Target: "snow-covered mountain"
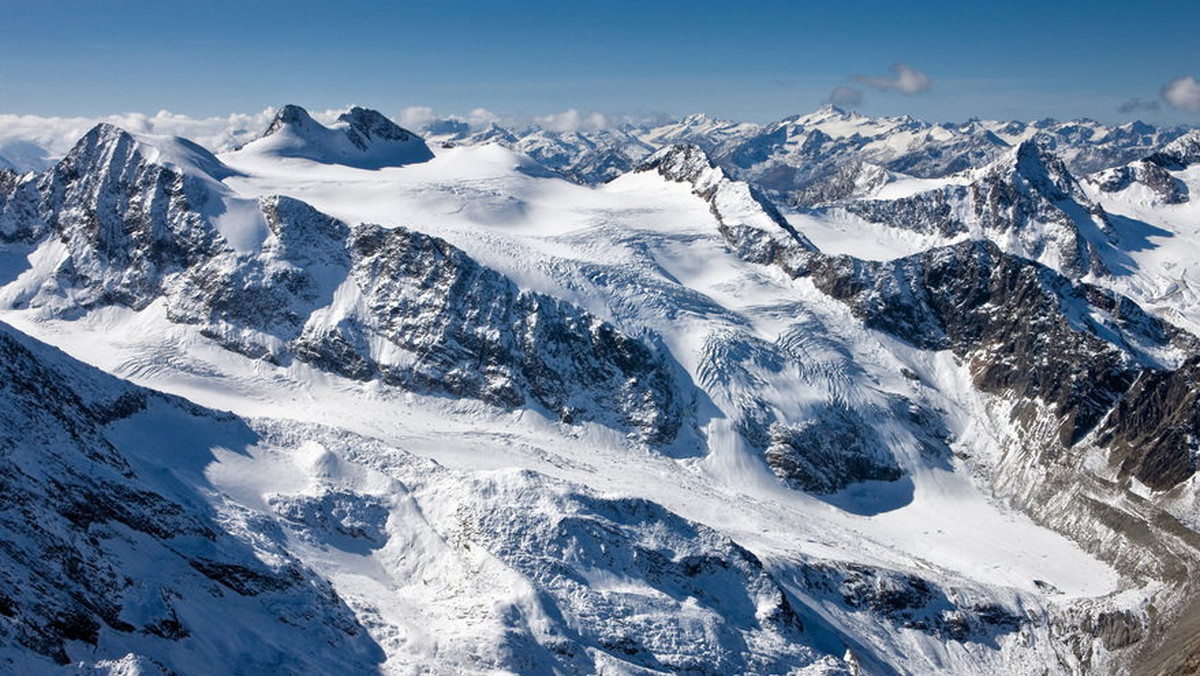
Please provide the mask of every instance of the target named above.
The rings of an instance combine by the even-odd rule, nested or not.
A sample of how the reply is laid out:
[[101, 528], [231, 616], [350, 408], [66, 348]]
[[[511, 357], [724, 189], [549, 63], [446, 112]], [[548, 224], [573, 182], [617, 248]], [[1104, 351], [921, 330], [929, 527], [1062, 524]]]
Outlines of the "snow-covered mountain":
[[365, 169], [374, 169], [423, 162], [432, 158], [432, 154], [421, 138], [399, 126], [378, 112], [356, 107], [341, 115], [332, 127], [328, 127], [313, 119], [303, 108], [293, 105], [286, 105], [278, 110], [275, 117], [260, 137], [235, 150], [236, 154], [259, 155], [284, 158], [300, 158], [325, 163], [340, 164]]
[[972, 171], [942, 187], [892, 199], [853, 199], [845, 202], [840, 211], [877, 224], [950, 238], [961, 234], [997, 242], [1010, 253], [1037, 260], [1078, 277], [1089, 274], [1106, 274], [1119, 265], [1119, 253], [1106, 251], [1112, 249], [1113, 229], [1102, 209], [1088, 198], [1061, 160], [1047, 148], [1034, 141], [1026, 141], [994, 163], [980, 170]]
[[494, 124], [475, 130], [466, 122], [454, 119], [434, 120], [423, 128], [437, 142], [473, 145], [496, 142], [526, 154], [569, 179], [585, 183], [603, 182], [634, 168], [652, 152], [677, 144], [695, 144], [709, 153], [715, 163], [737, 179], [748, 181], [790, 205], [813, 206], [849, 196], [847, 183], [854, 184], [858, 174], [876, 181], [881, 170], [916, 178], [937, 178], [990, 164], [1023, 143], [1033, 140], [1054, 152], [1075, 173], [1082, 175], [1125, 164], [1150, 154], [1188, 131], [1184, 127], [1158, 128], [1139, 122], [1109, 127], [1088, 119], [1062, 122], [1049, 119], [1032, 122], [971, 120], [965, 123], [934, 124], [905, 116], [873, 118], [827, 105], [811, 114], [794, 116], [766, 125], [715, 120], [695, 114], [677, 122], [633, 123], [568, 131], [552, 131], [537, 125], [516, 125], [507, 129]]
[[[906, 118], [875, 120], [831, 109], [760, 128], [693, 117], [678, 124], [600, 134], [471, 128], [442, 122], [428, 142], [357, 107], [329, 128], [287, 105], [260, 139], [219, 156], [185, 140], [95, 127], [57, 164], [39, 175], [0, 170], [0, 320], [0, 444], [7, 501], [0, 504], [0, 576], [0, 662], [20, 673], [413, 673], [1121, 673], [1172, 668], [1196, 653], [1194, 583], [1200, 552], [1196, 454], [1200, 344], [1184, 254], [1198, 250], [1192, 200], [1163, 200], [1144, 167], [1159, 167], [1185, 196], [1197, 188], [1193, 140], [1079, 124], [933, 126]], [[1141, 143], [1143, 159], [1079, 179], [1070, 162], [1115, 156]], [[802, 190], [825, 207], [796, 209]]]

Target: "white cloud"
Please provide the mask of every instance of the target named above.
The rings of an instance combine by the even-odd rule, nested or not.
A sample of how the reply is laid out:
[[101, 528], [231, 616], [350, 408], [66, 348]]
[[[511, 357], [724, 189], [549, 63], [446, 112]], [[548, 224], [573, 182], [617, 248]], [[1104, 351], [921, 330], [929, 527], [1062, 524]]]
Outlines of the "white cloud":
[[558, 113], [534, 118], [535, 123], [545, 129], [558, 132], [594, 131], [608, 128], [610, 124], [609, 119], [604, 114], [594, 111], [586, 115], [581, 114], [577, 109], [571, 109]]
[[[270, 107], [253, 114], [237, 113], [222, 117], [196, 118], [162, 109], [152, 115], [135, 112], [99, 117], [48, 117], [44, 116], [0, 114], [0, 149], [20, 146], [25, 157], [31, 156], [28, 144], [33, 144], [45, 151], [44, 155], [49, 158], [59, 158], [66, 154], [88, 130], [100, 123], [108, 123], [136, 133], [176, 136], [187, 138], [215, 152], [220, 152], [254, 140], [269, 124], [278, 109]], [[333, 123], [347, 108], [319, 111], [309, 111], [313, 118], [325, 124]], [[23, 168], [37, 168], [42, 163], [26, 161]], [[0, 153], [16, 163], [11, 153]]]
[[396, 122], [402, 127], [412, 130], [420, 129], [431, 122], [435, 121], [437, 117], [433, 109], [427, 106], [411, 106], [402, 110]]
[[1200, 83], [1191, 75], [1174, 79], [1162, 88], [1161, 97], [1173, 108], [1190, 112], [1200, 112]]
[[892, 77], [881, 77], [857, 76], [853, 79], [860, 83], [873, 88], [883, 90], [897, 91], [906, 94], [913, 94], [928, 91], [932, 84], [931, 79], [923, 72], [899, 62], [891, 67]]
[[829, 98], [829, 102], [836, 106], [856, 106], [862, 103], [863, 97], [862, 91], [854, 87], [840, 86], [833, 90]]
[[477, 108], [470, 111], [466, 117], [467, 122], [473, 129], [481, 129], [499, 121], [499, 116], [489, 110], [482, 108]]
[[50, 157], [64, 156], [86, 132], [103, 121], [137, 133], [181, 136], [192, 140], [208, 148], [218, 151], [249, 141], [264, 130], [274, 115], [275, 108], [268, 108], [256, 114], [233, 114], [223, 117], [195, 118], [162, 110], [152, 115], [141, 113], [129, 113], [100, 117], [48, 117], [29, 115], [0, 114], [0, 146], [19, 142], [32, 143], [44, 149]]

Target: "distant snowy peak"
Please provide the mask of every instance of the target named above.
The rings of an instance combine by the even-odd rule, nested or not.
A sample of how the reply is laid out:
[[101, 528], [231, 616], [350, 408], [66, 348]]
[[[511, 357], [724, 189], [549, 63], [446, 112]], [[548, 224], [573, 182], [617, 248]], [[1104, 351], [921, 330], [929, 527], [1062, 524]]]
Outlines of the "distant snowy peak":
[[1180, 137], [1163, 147], [1162, 150], [1149, 156], [1147, 161], [1170, 170], [1181, 170], [1200, 162], [1200, 130], [1194, 130]]
[[173, 136], [133, 133], [108, 123], [101, 123], [92, 128], [59, 163], [59, 167], [91, 168], [94, 164], [96, 169], [107, 167], [110, 171], [134, 163], [146, 163], [169, 169], [177, 173], [203, 178], [212, 183], [217, 183], [226, 178], [238, 174], [205, 148], [187, 139]]
[[779, 126], [789, 125], [811, 129], [818, 129], [832, 138], [842, 138], [857, 134], [864, 137], [874, 137], [887, 134], [898, 130], [923, 131], [930, 129], [933, 125], [916, 120], [908, 115], [874, 118], [862, 115], [856, 112], [844, 110], [831, 104], [827, 104], [812, 113], [788, 117], [775, 124]]
[[961, 174], [967, 183], [956, 183], [893, 200], [862, 200], [847, 203], [840, 208], [869, 222], [955, 239], [965, 237], [995, 241], [1007, 253], [1034, 259], [1071, 276], [1109, 273], [1125, 259], [1115, 252], [1107, 213], [1087, 196], [1062, 160], [1038, 140], [1027, 140], [988, 166]]
[[291, 129], [302, 133], [305, 129], [314, 131], [323, 126], [313, 118], [309, 114], [304, 108], [293, 104], [287, 104], [280, 108], [262, 135], [262, 139]]
[[1098, 172], [1085, 178], [1088, 184], [1102, 193], [1122, 193], [1125, 200], [1150, 204], [1175, 205], [1189, 203], [1194, 186], [1190, 187], [1184, 179], [1186, 170], [1200, 163], [1200, 130], [1193, 130], [1142, 159]]
[[295, 105], [286, 105], [281, 108], [260, 138], [234, 151], [234, 156], [257, 156], [300, 158], [327, 164], [338, 164], [364, 169], [375, 169], [400, 166], [428, 161], [434, 156], [424, 141], [415, 134], [398, 126], [376, 111], [356, 107], [341, 115], [334, 125], [327, 127], [316, 120], [304, 109]]
[[416, 139], [415, 134], [399, 126], [377, 111], [354, 106], [347, 112], [339, 116], [338, 120], [347, 124], [349, 128], [346, 133], [353, 143], [364, 151], [369, 150], [371, 142], [386, 141], [405, 143]]

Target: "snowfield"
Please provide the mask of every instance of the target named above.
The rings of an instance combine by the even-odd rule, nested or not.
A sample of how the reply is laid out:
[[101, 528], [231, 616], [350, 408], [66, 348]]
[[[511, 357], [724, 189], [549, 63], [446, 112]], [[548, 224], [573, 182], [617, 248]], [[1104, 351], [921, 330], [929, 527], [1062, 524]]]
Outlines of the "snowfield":
[[[1008, 484], [1014, 455], [1050, 418], [1014, 423], [1016, 401], [977, 387], [978, 369], [949, 349], [926, 349], [875, 327], [808, 277], [749, 260], [731, 246], [728, 231], [738, 225], [833, 255], [888, 262], [985, 235], [980, 230], [954, 235], [890, 228], [838, 210], [792, 210], [785, 221], [752, 189], [713, 166], [691, 183], [647, 168], [595, 185], [573, 183], [501, 144], [440, 146], [385, 128], [374, 145], [346, 140], [365, 123], [353, 117], [327, 128], [290, 106], [278, 132], [216, 157], [179, 139], [140, 137], [130, 156], [198, 181], [189, 196], [216, 239], [202, 274], [152, 267], [163, 281], [137, 303], [95, 301], [63, 273], [78, 256], [75, 239], [9, 237], [0, 253], [0, 318], [51, 368], [74, 374], [79, 391], [148, 388], [195, 403], [165, 398], [95, 427], [137, 470], [133, 481], [203, 513], [273, 571], [289, 564], [327, 585], [355, 626], [356, 653], [333, 651], [363, 673], [757, 673], [850, 674], [1079, 673], [1122, 669], [1121, 644], [1077, 629], [1087, 616], [1146, 612], [1170, 582], [1132, 574], [1088, 545], [1089, 530], [1027, 513]], [[517, 404], [385, 381], [387, 369], [417, 368], [428, 356], [368, 321], [374, 314], [479, 300], [404, 285], [384, 302], [355, 272], [388, 231], [432, 236], [436, 261], [461, 266], [454, 249], [515, 287], [516, 307], [538, 306], [537, 322], [560, 321], [641, 345], [654, 360], [614, 394], [598, 379], [567, 383], [569, 402], [559, 411], [535, 380]], [[70, 667], [33, 655], [0, 631], [0, 661], [23, 673], [213, 673], [239, 663], [240, 673], [332, 671], [294, 656], [307, 640], [288, 630], [262, 637], [275, 663], [239, 661], [255, 649], [188, 578], [175, 585], [191, 635], [175, 641], [103, 628], [97, 641], [66, 643]], [[1130, 275], [1086, 280], [1125, 294], [1188, 331], [1198, 329], [1190, 259], [1198, 247], [1196, 200], [1164, 208], [1137, 187], [1105, 194], [1085, 182], [1088, 197], [1117, 217], [1115, 245], [1133, 259]], [[243, 324], [204, 305], [224, 292], [218, 278], [243, 291], [268, 280], [290, 294]], [[376, 375], [364, 378], [293, 351], [307, 337], [338, 332]], [[919, 179], [897, 173], [866, 199], [889, 201], [969, 185], [975, 174]], [[846, 464], [783, 469], [768, 457], [787, 452], [787, 439], [820, 439], [823, 453], [857, 452]], [[681, 423], [665, 442], [647, 441], [665, 422], [645, 422], [630, 402], [596, 403], [635, 395], [660, 408], [678, 407]], [[878, 150], [910, 149], [939, 134], [896, 119]], [[270, 622], [279, 605], [315, 603], [280, 586], [279, 599], [234, 594]], [[602, 351], [589, 362], [571, 351], [550, 365], [589, 374], [612, 358]], [[837, 139], [861, 132], [867, 120], [830, 117], [818, 127]], [[298, 200], [340, 222], [338, 231], [278, 196]], [[487, 376], [484, 393], [522, 387], [507, 376]], [[478, 333], [504, 345], [511, 317]], [[342, 611], [332, 601], [303, 615], [320, 623]], [[1193, 525], [1195, 501], [1179, 498], [1173, 509]], [[1196, 166], [1175, 173], [1197, 193]], [[669, 384], [674, 401], [661, 400], [653, 377]], [[1098, 474], [1111, 472], [1099, 450], [1090, 456]], [[1176, 368], [1182, 355], [1162, 347], [1163, 363]], [[460, 314], [421, 316], [423, 322], [457, 322]], [[469, 288], [507, 294], [499, 282]]]

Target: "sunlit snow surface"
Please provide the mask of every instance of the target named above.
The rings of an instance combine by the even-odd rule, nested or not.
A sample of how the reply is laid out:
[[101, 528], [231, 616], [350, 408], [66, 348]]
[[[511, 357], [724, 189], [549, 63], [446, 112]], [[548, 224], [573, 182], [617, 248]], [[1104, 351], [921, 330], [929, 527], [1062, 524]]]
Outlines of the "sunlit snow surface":
[[[478, 478], [464, 481], [511, 483], [523, 468], [589, 487], [607, 496], [641, 496], [734, 538], [782, 576], [801, 557], [851, 561], [916, 573], [950, 586], [979, 588], [1035, 608], [1043, 597], [1036, 580], [1062, 591], [1061, 598], [1102, 596], [1117, 590], [1118, 575], [1073, 543], [990, 500], [955, 459], [937, 467], [913, 453], [897, 458], [912, 480], [854, 486], [824, 500], [784, 487], [731, 428], [732, 399], [697, 403], [701, 429], [662, 453], [639, 446], [616, 432], [594, 425], [566, 426], [532, 411], [503, 412], [476, 402], [421, 396], [332, 376], [298, 363], [284, 369], [218, 348], [186, 325], [169, 323], [160, 300], [141, 312], [109, 307], [68, 323], [7, 311], [3, 320], [109, 372], [240, 416], [320, 424], [353, 432]], [[631, 333], [657, 332], [694, 382], [699, 382], [707, 340], [726, 331], [774, 342], [801, 317], [818, 320], [862, 368], [844, 394], [850, 399], [894, 392], [946, 411], [955, 443], [984, 458], [997, 452], [999, 431], [952, 355], [921, 353], [861, 327], [848, 310], [815, 290], [807, 280], [792, 280], [774, 269], [748, 264], [728, 251], [708, 206], [685, 186], [651, 173], [629, 174], [594, 189], [551, 177], [530, 160], [497, 146], [438, 149], [429, 163], [370, 171], [246, 151], [221, 156], [237, 174], [224, 178], [232, 202], [217, 224], [239, 251], [260, 245], [263, 230], [247, 200], [279, 193], [297, 198], [346, 222], [402, 226], [443, 238], [523, 286], [575, 302]], [[503, 621], [488, 609], [513, 600], [532, 608], [531, 592], [511, 570], [481, 554], [475, 563], [447, 562], [443, 542], [418, 526], [423, 497], [432, 510], [454, 503], [444, 495], [397, 497], [402, 480], [418, 481], [411, 468], [387, 469], [387, 458], [338, 458], [314, 441], [289, 456], [269, 449], [219, 455], [205, 474], [218, 488], [252, 509], [265, 509], [272, 494], [318, 494], [335, 485], [388, 499], [392, 517], [388, 547], [356, 553], [300, 545], [299, 556], [331, 580], [349, 605], [374, 617], [376, 638], [390, 655], [385, 668], [402, 674], [443, 651], [479, 644], [503, 633]], [[918, 235], [797, 216], [791, 223], [826, 251], [879, 259], [893, 258], [941, 243]], [[818, 384], [763, 372], [774, 402], [807, 401]], [[912, 667], [954, 669], [966, 649], [957, 644], [936, 647], [909, 631], [923, 649], [942, 656]], [[1179, 213], [1180, 226], [1196, 229], [1195, 203]], [[610, 589], [633, 583], [598, 574], [592, 584]], [[1188, 285], [1189, 263], [1179, 260], [1181, 285]], [[920, 375], [919, 381], [900, 376], [902, 366]], [[450, 481], [430, 490], [457, 491]]]

